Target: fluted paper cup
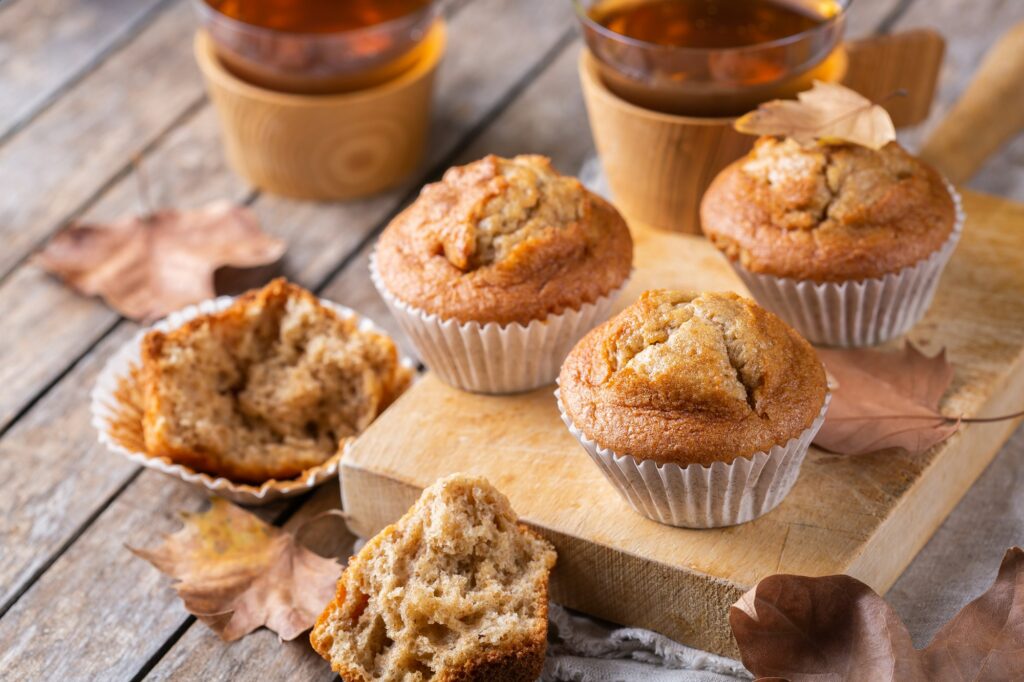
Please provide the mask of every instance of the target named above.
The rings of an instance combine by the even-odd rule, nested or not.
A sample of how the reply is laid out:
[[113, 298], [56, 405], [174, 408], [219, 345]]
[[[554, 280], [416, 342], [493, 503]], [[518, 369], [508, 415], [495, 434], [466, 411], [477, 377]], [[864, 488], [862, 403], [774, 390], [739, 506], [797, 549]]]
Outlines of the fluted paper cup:
[[443, 319], [400, 300], [386, 288], [377, 271], [375, 257], [371, 257], [370, 270], [372, 281], [402, 329], [412, 342], [426, 365], [446, 383], [466, 391], [491, 394], [515, 393], [532, 390], [554, 382], [564, 359], [582, 336], [609, 317], [616, 297], [625, 286], [626, 282], [594, 302], [526, 324], [462, 323], [453, 319]]
[[[97, 432], [99, 442], [112, 451], [142, 466], [154, 469], [237, 503], [251, 505], [259, 505], [305, 493], [337, 475], [341, 459], [354, 438], [341, 445], [337, 453], [321, 464], [307, 470], [294, 479], [286, 480], [272, 479], [258, 485], [235, 482], [223, 477], [207, 474], [177, 463], [166, 457], [151, 455], [146, 451], [142, 429], [143, 408], [138, 373], [141, 363], [141, 345], [146, 334], [153, 330], [169, 332], [198, 316], [218, 312], [230, 306], [236, 300], [230, 296], [222, 296], [176, 311], [163, 320], [141, 330], [109, 359], [98, 377], [91, 395], [91, 422]], [[321, 303], [345, 318], [357, 318], [360, 330], [387, 334], [370, 320], [341, 305], [321, 298]], [[415, 372], [415, 365], [409, 358], [401, 356], [401, 364]]]
[[639, 461], [630, 455], [622, 455], [601, 446], [589, 438], [573, 423], [556, 390], [555, 394], [562, 420], [604, 474], [607, 479], [638, 513], [652, 520], [668, 525], [691, 528], [712, 528], [735, 525], [756, 519], [774, 509], [787, 495], [797, 479], [801, 465], [810, 445], [822, 424], [832, 395], [828, 393], [819, 414], [808, 428], [786, 443], [747, 457], [737, 457], [731, 463], [716, 462], [709, 466], [694, 464], [683, 466], [671, 463], [659, 464], [652, 460]]
[[961, 236], [965, 217], [960, 196], [948, 181], [947, 186], [954, 202], [956, 214], [953, 230], [944, 244], [929, 257], [913, 265], [880, 278], [857, 281], [819, 283], [754, 273], [731, 261], [731, 265], [759, 304], [778, 315], [813, 344], [842, 347], [859, 347], [879, 344], [906, 333], [921, 319], [931, 304], [943, 269], [950, 258]]

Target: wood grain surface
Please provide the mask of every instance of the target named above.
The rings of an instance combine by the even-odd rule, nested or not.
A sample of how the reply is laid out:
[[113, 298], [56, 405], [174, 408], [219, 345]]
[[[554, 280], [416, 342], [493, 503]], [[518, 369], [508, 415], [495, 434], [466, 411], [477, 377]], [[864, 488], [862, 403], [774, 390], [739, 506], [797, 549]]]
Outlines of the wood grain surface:
[[[0, 360], [0, 564], [0, 679], [123, 679], [203, 677], [208, 679], [331, 678], [330, 669], [299, 642], [283, 647], [266, 631], [230, 646], [223, 645], [180, 609], [168, 581], [122, 549], [122, 542], [153, 543], [161, 531], [176, 528], [176, 511], [204, 505], [202, 495], [171, 480], [139, 469], [98, 447], [88, 421], [87, 396], [98, 368], [135, 330], [96, 300], [79, 297], [37, 269], [27, 258], [47, 237], [71, 218], [108, 219], [140, 208], [132, 162], [138, 156], [148, 176], [152, 204], [187, 208], [223, 196], [251, 204], [269, 231], [289, 241], [288, 275], [393, 327], [365, 274], [365, 249], [387, 220], [411, 200], [422, 183], [437, 178], [446, 167], [493, 151], [506, 154], [528, 151], [550, 154], [562, 171], [593, 176], [593, 149], [575, 71], [577, 51], [570, 3], [552, 1], [452, 0], [442, 3], [451, 29], [450, 48], [440, 73], [426, 164], [402, 187], [369, 199], [341, 204], [301, 202], [260, 194], [234, 175], [224, 161], [217, 124], [190, 53], [195, 20], [186, 0], [8, 0], [0, 3], [0, 230], [0, 318], [4, 323]], [[930, 24], [945, 34], [952, 52], [940, 83], [940, 103], [955, 100], [999, 32], [1024, 17], [1024, 6], [1011, 0], [978, 0], [967, 13], [954, 1], [864, 0], [854, 3], [849, 25], [851, 37]], [[972, 186], [1020, 197], [1024, 151], [1019, 136], [982, 169]], [[294, 523], [336, 503], [338, 491], [327, 486], [308, 499], [268, 511], [276, 523]], [[303, 537], [309, 541], [350, 540], [331, 523], [314, 525]], [[117, 636], [93, 635], [107, 627]]]
[[[692, 646], [736, 656], [727, 620], [728, 605], [763, 577], [777, 572], [817, 576], [847, 572], [882, 592], [891, 585], [1011, 434], [1016, 421], [963, 426], [957, 435], [920, 457], [890, 450], [856, 458], [836, 456], [812, 449], [793, 490], [777, 509], [750, 523], [725, 529], [689, 530], [660, 525], [633, 512], [566, 430], [557, 413], [551, 387], [516, 396], [483, 396], [452, 389], [429, 373], [361, 436], [342, 464], [343, 503], [355, 532], [368, 537], [398, 518], [419, 491], [441, 476], [461, 471], [485, 476], [507, 494], [520, 516], [550, 538], [560, 553], [551, 593], [558, 602], [608, 620], [653, 629]], [[957, 371], [953, 385], [942, 401], [942, 410], [950, 415], [983, 416], [1007, 413], [1024, 401], [1024, 298], [1016, 294], [1024, 290], [1024, 245], [1018, 237], [1024, 206], [982, 195], [965, 196], [968, 219], [961, 243], [946, 269], [931, 310], [908, 336], [930, 353], [944, 346]], [[618, 304], [625, 305], [645, 289], [663, 287], [693, 290], [744, 290], [725, 260], [705, 239], [639, 228], [633, 221], [636, 272]]]

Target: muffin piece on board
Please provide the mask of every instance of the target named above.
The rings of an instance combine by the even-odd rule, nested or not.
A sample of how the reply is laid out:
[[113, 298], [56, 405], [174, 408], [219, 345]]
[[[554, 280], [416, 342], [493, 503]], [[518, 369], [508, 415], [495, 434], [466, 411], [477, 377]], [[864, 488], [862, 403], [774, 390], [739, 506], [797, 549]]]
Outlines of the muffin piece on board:
[[721, 172], [706, 192], [701, 208], [702, 228], [711, 241], [732, 260], [751, 272], [814, 282], [858, 280], [881, 277], [917, 263], [939, 249], [950, 236], [956, 218], [954, 201], [943, 179], [934, 169], [909, 154], [894, 141], [878, 151], [853, 144], [802, 146], [791, 139], [760, 138], [750, 153]]
[[377, 271], [385, 287], [397, 299], [444, 319], [482, 323], [523, 324], [590, 303], [618, 288], [629, 277], [632, 261], [632, 241], [624, 220], [609, 203], [586, 190], [577, 179], [558, 174], [545, 156], [523, 155], [508, 160], [492, 155], [467, 165], [450, 169], [441, 181], [424, 187], [418, 199], [391, 222], [378, 241], [375, 253]]
[[243, 295], [226, 310], [198, 317], [170, 332], [153, 331], [144, 338], [142, 349], [142, 376], [145, 409], [143, 428], [147, 451], [200, 471], [242, 482], [260, 483], [270, 479], [288, 479], [331, 458], [345, 440], [358, 434], [406, 388], [412, 375], [401, 365], [395, 344], [383, 334], [359, 330], [357, 321], [343, 318], [302, 288], [278, 278], [261, 290]]
[[347, 682], [432, 680], [436, 682], [533, 682], [540, 675], [546, 650], [548, 577], [557, 557], [551, 545], [519, 523], [506, 497], [482, 478], [456, 474], [435, 482], [397, 523], [385, 528], [351, 559], [338, 584], [337, 596], [316, 622], [310, 637], [313, 646]]

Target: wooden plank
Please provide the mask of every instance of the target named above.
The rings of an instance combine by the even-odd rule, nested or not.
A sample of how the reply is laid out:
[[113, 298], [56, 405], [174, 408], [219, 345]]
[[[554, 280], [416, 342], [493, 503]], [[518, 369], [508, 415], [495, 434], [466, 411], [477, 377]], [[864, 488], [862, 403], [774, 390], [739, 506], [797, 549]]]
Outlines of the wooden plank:
[[[623, 624], [650, 628], [690, 645], [728, 655], [737, 655], [727, 621], [727, 606], [762, 577], [779, 572], [812, 575], [849, 573], [881, 592], [890, 586], [997, 452], [1018, 422], [964, 425], [956, 436], [922, 456], [889, 451], [853, 458], [811, 451], [792, 492], [776, 510], [750, 523], [719, 530], [685, 530], [657, 524], [632, 511], [561, 423], [550, 387], [518, 396], [483, 396], [450, 389], [429, 373], [366, 431], [343, 462], [343, 491], [353, 530], [367, 536], [395, 520], [419, 489], [450, 473], [464, 471], [487, 476], [505, 492], [520, 515], [551, 539], [561, 555], [553, 579], [552, 598], [560, 603]], [[943, 402], [943, 412], [968, 416], [1002, 414], [1018, 408], [1024, 396], [1024, 287], [1024, 244], [1018, 238], [1024, 207], [987, 195], [965, 194], [968, 227], [943, 277], [933, 307], [909, 336], [929, 353], [945, 347], [957, 375]], [[700, 290], [743, 289], [724, 259], [705, 239], [654, 231], [634, 225], [636, 271], [621, 303], [629, 302], [644, 289], [661, 286]]]
[[[966, 87], [988, 50], [1006, 30], [1024, 19], [1024, 3], [1008, 0], [981, 0], [971, 3], [969, 12], [958, 0], [918, 0], [893, 26], [894, 31], [906, 28], [929, 27], [937, 30], [948, 38], [944, 67], [940, 75], [938, 92], [932, 113], [926, 121], [916, 128], [901, 132], [900, 139], [910, 150], [916, 150], [935, 127]], [[1024, 153], [1024, 141], [1018, 140], [991, 159], [979, 175], [969, 186], [986, 191], [1016, 198], [1024, 198], [1024, 165], [1020, 162]]]
[[[435, 165], [449, 158], [465, 135], [488, 121], [493, 111], [504, 106], [508, 94], [520, 80], [531, 77], [532, 70], [545, 62], [548, 51], [565, 40], [568, 6], [534, 0], [533, 12], [518, 14], [517, 23], [492, 21], [501, 0], [480, 0], [470, 4], [452, 20], [452, 44], [442, 74], [446, 96], [439, 97], [436, 140], [431, 157]], [[18, 481], [31, 488], [0, 522], [0, 530], [20, 541], [21, 531], [46, 515], [46, 507], [70, 468], [67, 462], [78, 454], [71, 447], [95, 439], [87, 418], [87, 395], [92, 379], [76, 368], [22, 418], [29, 423], [47, 423], [52, 431], [59, 431], [70, 446], [46, 453], [46, 462], [40, 462], [37, 448], [29, 448], [19, 420], [2, 442], [9, 452], [4, 465], [34, 472]], [[345, 252], [371, 232], [377, 222], [396, 211], [405, 194], [400, 192], [346, 205], [305, 205], [298, 217], [288, 210], [297, 204], [267, 197], [256, 202], [271, 230], [295, 244], [286, 267], [292, 276], [312, 287], [326, 279]], [[34, 585], [38, 571], [24, 570], [25, 556], [3, 569], [10, 574], [29, 579], [31, 586], [9, 612], [33, 611], [44, 623], [37, 636], [49, 641], [46, 633], [60, 630], [44, 626], [50, 612], [46, 604], [57, 592], [50, 585], [50, 575], [67, 562], [83, 562], [81, 555], [58, 554], [78, 529], [97, 513], [96, 524], [106, 524], [117, 503], [149, 477], [148, 472], [132, 483], [133, 472], [112, 467], [111, 478], [80, 490], [83, 502], [70, 513], [48, 518], [53, 522], [39, 525], [29, 544], [47, 549], [33, 559], [34, 565], [45, 567], [49, 560], [55, 563]], [[101, 621], [100, 603], [77, 602], [73, 619], [83, 629]], [[108, 651], [110, 656], [130, 658], [139, 670], [146, 662], [146, 649], [133, 650], [135, 643], [130, 637]], [[184, 621], [165, 627], [166, 622], [154, 614], [155, 627], [146, 635], [162, 642], [173, 635]], [[8, 618], [0, 619], [0, 647], [26, 648], [29, 643], [6, 630]], [[117, 345], [105, 342], [85, 359], [81, 367], [97, 366]], [[67, 657], [69, 641], [51, 640], [50, 655]], [[127, 484], [125, 491], [109, 508], [102, 508], [110, 493]], [[50, 411], [53, 405], [69, 405], [72, 415]], [[0, 480], [0, 499], [9, 494], [6, 481]], [[103, 476], [108, 468], [93, 461], [97, 476]], [[31, 645], [35, 657], [47, 647]], [[27, 586], [22, 583], [13, 590], [15, 596]], [[114, 333], [127, 335], [124, 323]], [[71, 641], [73, 646], [86, 647], [85, 643]], [[546, 19], [537, 30], [538, 17]], [[297, 253], [309, 260], [299, 263]], [[273, 215], [281, 219], [280, 223], [268, 219]], [[524, 49], [533, 59], [523, 59]]]
[[[0, 667], [7, 680], [58, 679], [130, 679], [143, 663], [159, 651], [167, 636], [181, 626], [188, 618], [167, 577], [126, 550], [124, 545], [148, 547], [158, 544], [162, 535], [179, 529], [178, 511], [197, 511], [206, 504], [205, 497], [188, 485], [148, 469], [79, 537], [60, 561], [16, 603], [0, 622]], [[285, 508], [280, 504], [259, 511], [266, 518], [275, 518]]]
[[0, 8], [0, 140], [3, 140], [58, 97], [69, 85], [91, 70], [111, 53], [115, 51], [148, 22], [167, 0], [28, 0]]
[[202, 86], [192, 60], [189, 37], [196, 23], [187, 2], [179, 2], [161, 14], [139, 36], [76, 85], [0, 149], [0, 235], [6, 247], [0, 252], [0, 275], [6, 274], [62, 222], [78, 211], [130, 164], [130, 159], [176, 123], [183, 114], [202, 100]]
[[847, 38], [855, 39], [875, 34], [889, 18], [893, 13], [899, 10], [902, 4], [902, 0], [873, 0], [869, 2], [859, 2], [854, 0], [847, 13], [846, 34]]
[[[26, 404], [65, 370], [70, 362], [93, 344], [117, 322], [119, 315], [97, 300], [80, 296], [70, 291], [57, 280], [34, 265], [24, 264], [16, 269], [0, 286], [0, 318], [4, 319], [10, 341], [0, 347], [0, 384], [6, 388], [0, 396], [0, 429], [5, 428]], [[156, 207], [169, 206], [192, 207], [217, 199], [243, 200], [249, 191], [246, 185], [228, 170], [220, 150], [216, 121], [212, 110], [206, 109], [172, 132], [142, 164], [150, 189], [150, 199]], [[81, 217], [87, 221], [102, 221], [143, 210], [135, 176], [128, 176], [117, 183]], [[46, 339], [46, 353], [41, 356], [36, 352], [40, 338]]]

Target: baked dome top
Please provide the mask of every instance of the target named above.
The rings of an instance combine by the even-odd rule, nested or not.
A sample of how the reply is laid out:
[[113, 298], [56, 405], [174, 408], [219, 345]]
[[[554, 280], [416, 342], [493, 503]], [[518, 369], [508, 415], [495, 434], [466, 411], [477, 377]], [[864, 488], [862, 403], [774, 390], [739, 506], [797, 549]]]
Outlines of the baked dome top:
[[827, 390], [825, 372], [812, 346], [778, 318], [749, 300], [732, 293], [690, 293], [667, 290], [649, 290], [625, 310], [584, 337], [564, 361], [559, 380], [561, 400], [573, 423], [601, 446], [632, 457], [680, 464], [726, 462], [783, 444], [809, 427], [821, 410]]
[[628, 276], [632, 261], [632, 242], [624, 220], [610, 204], [586, 190], [578, 180], [558, 174], [545, 157], [527, 154], [508, 159], [493, 156], [447, 171], [440, 182], [427, 185], [413, 204], [394, 219], [381, 236], [375, 252], [377, 272], [388, 290], [396, 297], [427, 312], [465, 322], [525, 323], [592, 302], [616, 289]]
[[789, 139], [761, 137], [749, 154], [723, 170], [706, 192], [700, 209], [703, 231], [718, 248], [749, 271], [775, 276], [824, 282], [877, 278], [920, 262], [939, 249], [949, 237], [955, 222], [955, 206], [943, 179], [934, 169], [909, 154], [894, 141], [877, 151], [854, 144], [805, 147]]

